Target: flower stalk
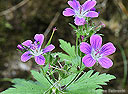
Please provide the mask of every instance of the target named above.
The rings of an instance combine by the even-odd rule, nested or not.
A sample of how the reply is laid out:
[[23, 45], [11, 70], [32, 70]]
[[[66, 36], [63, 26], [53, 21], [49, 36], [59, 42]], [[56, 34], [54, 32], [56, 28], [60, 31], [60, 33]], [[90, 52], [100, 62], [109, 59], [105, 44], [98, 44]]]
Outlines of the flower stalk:
[[48, 81], [51, 85], [53, 85], [49, 79], [47, 78], [46, 73], [45, 73], [42, 65], [40, 65], [41, 69], [43, 73], [43, 75]]
[[47, 44], [46, 43], [46, 48], [49, 44], [50, 46], [51, 41], [56, 30], [58, 30], [55, 28], [57, 27], [53, 28], [53, 31], [51, 36]]

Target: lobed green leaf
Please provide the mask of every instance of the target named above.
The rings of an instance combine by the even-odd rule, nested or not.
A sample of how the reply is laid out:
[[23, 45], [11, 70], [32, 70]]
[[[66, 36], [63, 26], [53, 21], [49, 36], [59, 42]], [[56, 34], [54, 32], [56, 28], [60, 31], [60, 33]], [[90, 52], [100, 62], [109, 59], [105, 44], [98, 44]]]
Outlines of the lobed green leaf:
[[100, 74], [99, 76], [99, 72], [96, 72], [94, 75], [93, 72], [95, 71], [91, 70], [87, 72], [82, 75], [82, 77], [80, 77], [80, 79], [70, 85], [66, 90], [67, 93], [68, 91], [68, 94], [102, 94], [102, 90], [103, 92], [101, 84], [102, 85], [107, 85], [106, 82], [110, 82], [108, 81], [116, 78], [116, 77], [112, 75], [104, 73], [105, 74]]
[[23, 79], [20, 79], [16, 78], [18, 79], [14, 79], [13, 78], [12, 83], [14, 83], [13, 87], [6, 90], [1, 93], [2, 94], [42, 94], [50, 88], [50, 84], [49, 83], [42, 74], [43, 73], [40, 73], [36, 71], [34, 71], [32, 70], [31, 72], [34, 77], [37, 81], [34, 81], [36, 82], [29, 80], [31, 81], [27, 81]]

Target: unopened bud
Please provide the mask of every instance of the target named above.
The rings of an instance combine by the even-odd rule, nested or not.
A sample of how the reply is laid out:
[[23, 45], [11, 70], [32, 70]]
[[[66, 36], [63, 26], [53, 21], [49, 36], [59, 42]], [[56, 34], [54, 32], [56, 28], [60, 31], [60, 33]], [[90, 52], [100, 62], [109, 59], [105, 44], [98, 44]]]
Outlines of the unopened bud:
[[20, 51], [23, 51], [24, 47], [20, 44], [18, 44], [17, 47]]
[[84, 40], [84, 36], [83, 35], [81, 36], [82, 42]]
[[55, 26], [53, 29], [53, 31], [54, 33], [57, 29]]
[[105, 24], [102, 22], [100, 22], [100, 25], [103, 27], [105, 27]]

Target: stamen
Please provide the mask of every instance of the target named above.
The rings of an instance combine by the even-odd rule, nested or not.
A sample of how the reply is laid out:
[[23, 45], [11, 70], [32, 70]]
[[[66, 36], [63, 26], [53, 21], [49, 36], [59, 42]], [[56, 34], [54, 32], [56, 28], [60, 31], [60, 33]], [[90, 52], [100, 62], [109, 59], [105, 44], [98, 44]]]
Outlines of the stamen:
[[95, 50], [96, 52], [95, 56], [101, 52], [97, 49]]
[[82, 12], [82, 6], [80, 6], [80, 15]]

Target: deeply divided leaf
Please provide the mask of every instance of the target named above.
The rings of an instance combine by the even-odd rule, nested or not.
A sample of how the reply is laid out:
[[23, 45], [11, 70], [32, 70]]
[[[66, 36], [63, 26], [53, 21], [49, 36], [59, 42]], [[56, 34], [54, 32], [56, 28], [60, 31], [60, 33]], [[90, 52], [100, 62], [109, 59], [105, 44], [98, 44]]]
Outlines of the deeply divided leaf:
[[66, 42], [66, 41], [59, 39], [60, 43], [60, 46], [66, 53], [72, 57], [75, 57], [76, 56], [75, 51], [75, 46], [71, 46], [71, 44]]
[[31, 81], [27, 81], [23, 79], [14, 79], [13, 78], [12, 83], [14, 83], [13, 87], [8, 89], [1, 93], [2, 94], [42, 94], [50, 88], [50, 84], [48, 82], [42, 74], [43, 73], [35, 72], [37, 71], [32, 71], [31, 70], [32, 74], [37, 81], [34, 81], [36, 82], [29, 80]]
[[68, 92], [68, 94], [102, 94], [102, 89], [101, 85], [107, 85], [106, 82], [110, 82], [108, 81], [116, 78], [116, 77], [112, 75], [104, 73], [105, 74], [100, 74], [99, 76], [99, 72], [96, 72], [96, 73], [92, 75], [92, 73], [95, 71], [91, 70], [89, 71], [88, 72], [83, 74], [81, 78], [80, 76], [80, 79], [73, 83], [67, 88], [66, 92]]

